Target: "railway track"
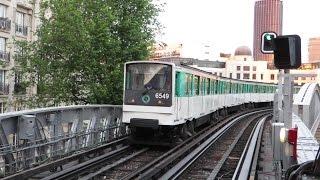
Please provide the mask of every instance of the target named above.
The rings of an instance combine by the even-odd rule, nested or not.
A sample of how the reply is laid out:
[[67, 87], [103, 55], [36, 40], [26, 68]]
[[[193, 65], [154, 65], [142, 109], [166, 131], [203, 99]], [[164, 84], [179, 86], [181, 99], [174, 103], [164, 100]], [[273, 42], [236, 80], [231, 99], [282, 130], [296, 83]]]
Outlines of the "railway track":
[[129, 175], [142, 166], [146, 164], [166, 152], [167, 150], [166, 148], [162, 148], [158, 149], [146, 147], [144, 148], [137, 148], [130, 146], [125, 146], [115, 151], [111, 152], [95, 158], [83, 163], [77, 165], [73, 167], [59, 172], [43, 178], [43, 180], [48, 180], [55, 179], [53, 180], [66, 179], [79, 179], [81, 180], [97, 178], [100, 179], [118, 179], [123, 178]]
[[[253, 134], [252, 131], [259, 120], [263, 119], [262, 117], [270, 113], [266, 112], [267, 113], [254, 114], [243, 117], [232, 125], [227, 127], [219, 133], [209, 141], [205, 143], [203, 147], [196, 150], [185, 158], [163, 175], [162, 175], [160, 179], [219, 179], [223, 178], [230, 179], [241, 176], [248, 176], [248, 174], [244, 175], [242, 173], [242, 165], [251, 167], [251, 162], [245, 162], [246, 158], [246, 152], [248, 152], [250, 146], [252, 146], [257, 141], [253, 139], [252, 143], [248, 143], [248, 141]], [[252, 157], [252, 154], [248, 155]], [[252, 153], [252, 150], [249, 152]]]
[[[60, 171], [53, 173], [44, 173], [40, 176], [34, 176], [30, 179], [43, 179], [47, 180], [52, 179], [208, 179], [206, 178], [214, 179], [220, 177], [230, 179], [235, 173], [240, 178], [241, 170], [240, 164], [245, 164], [244, 160], [246, 159], [245, 154], [248, 150], [248, 139], [253, 136], [252, 130], [256, 127], [256, 123], [269, 113], [270, 115], [271, 110], [259, 109], [261, 110], [254, 110], [246, 111], [233, 115], [207, 127], [197, 133], [182, 143], [173, 148], [134, 147], [123, 144], [109, 151], [100, 151], [99, 156], [89, 158], [85, 161], [80, 161], [68, 167], [66, 165]], [[30, 176], [31, 172], [25, 174]], [[10, 179], [21, 179], [15, 177]], [[77, 156], [79, 158], [84, 156]], [[32, 173], [39, 172], [39, 170]]]

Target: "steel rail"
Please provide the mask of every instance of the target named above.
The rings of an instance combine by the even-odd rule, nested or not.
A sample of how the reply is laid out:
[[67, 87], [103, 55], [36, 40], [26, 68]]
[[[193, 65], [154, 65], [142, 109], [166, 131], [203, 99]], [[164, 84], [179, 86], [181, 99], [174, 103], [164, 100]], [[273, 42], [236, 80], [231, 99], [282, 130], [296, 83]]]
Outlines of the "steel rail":
[[92, 159], [80, 164], [76, 165], [72, 167], [43, 178], [43, 180], [47, 180], [56, 179], [54, 180], [63, 179], [70, 179], [78, 176], [83, 173], [87, 172], [87, 170], [97, 166], [97, 164], [101, 164], [102, 162], [110, 159], [130, 149], [130, 146], [124, 146], [118, 149]]
[[127, 137], [125, 137], [97, 147], [95, 149], [91, 149], [86, 151], [83, 151], [73, 155], [45, 164], [35, 167], [34, 168], [11, 175], [12, 176], [3, 177], [3, 180], [8, 180], [25, 179], [48, 170], [61, 166], [72, 161], [78, 160], [82, 157], [90, 155], [102, 150], [109, 148], [114, 148], [119, 145], [122, 144], [127, 141]]
[[250, 136], [250, 140], [247, 144], [244, 151], [243, 152], [235, 172], [232, 179], [234, 180], [237, 179], [248, 179], [252, 166], [254, 158], [255, 153], [257, 150], [258, 143], [257, 145], [259, 135], [262, 132], [265, 120], [266, 120], [269, 115], [267, 115], [267, 116], [261, 119], [256, 125], [254, 129], [254, 130]]
[[110, 165], [108, 165], [93, 173], [91, 173], [78, 179], [79, 180], [85, 180], [93, 178], [99, 175], [100, 174], [104, 173], [104, 172], [109, 170], [129, 160], [147, 151], [148, 149], [149, 148], [145, 148], [143, 149], [142, 149], [128, 156], [117, 161]]
[[238, 117], [230, 122], [224, 127], [217, 132], [202, 144], [191, 153], [183, 159], [177, 164], [163, 175], [159, 178], [163, 180], [168, 179], [175, 179], [177, 178], [189, 167], [204, 153], [205, 153], [208, 148], [214, 143], [215, 143], [218, 138], [223, 135], [223, 133], [230, 129], [232, 125], [244, 118], [250, 115], [262, 112], [269, 111], [271, 110], [259, 110], [261, 111], [257, 111], [245, 114]]
[[191, 137], [184, 142], [178, 145], [163, 155], [154, 160], [153, 161], [134, 172], [120, 179], [125, 180], [127, 180], [136, 178], [141, 179], [149, 179], [153, 176], [161, 171], [177, 159], [182, 156], [189, 151], [193, 149], [203, 142], [204, 137], [211, 136], [214, 132], [218, 131], [219, 128], [225, 126], [230, 120], [247, 113], [259, 111], [261, 111], [261, 112], [270, 110], [271, 109], [266, 110], [265, 108], [262, 108], [258, 109], [251, 110], [245, 111], [243, 111], [237, 114], [228, 117], [218, 125], [213, 125], [206, 128], [201, 131], [194, 136]]

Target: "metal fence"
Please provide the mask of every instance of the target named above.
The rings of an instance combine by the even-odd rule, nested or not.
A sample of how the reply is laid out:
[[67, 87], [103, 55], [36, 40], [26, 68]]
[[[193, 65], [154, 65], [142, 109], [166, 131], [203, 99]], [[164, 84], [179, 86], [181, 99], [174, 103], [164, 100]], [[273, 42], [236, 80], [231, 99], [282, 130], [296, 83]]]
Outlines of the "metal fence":
[[126, 135], [128, 132], [127, 127], [123, 126], [121, 122], [122, 118], [122, 106], [110, 105], [86, 105], [84, 106], [69, 106], [37, 109], [0, 114], [0, 172], [2, 177], [31, 168], [40, 164], [61, 158], [69, 155], [81, 150], [95, 147], [101, 144]]

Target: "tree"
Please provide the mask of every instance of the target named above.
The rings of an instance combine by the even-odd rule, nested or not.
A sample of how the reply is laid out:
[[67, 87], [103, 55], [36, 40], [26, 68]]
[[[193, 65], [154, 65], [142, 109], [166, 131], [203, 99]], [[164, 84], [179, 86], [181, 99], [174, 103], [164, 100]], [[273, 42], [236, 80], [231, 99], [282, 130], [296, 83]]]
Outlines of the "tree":
[[149, 57], [149, 53], [148, 49], [154, 42], [155, 35], [161, 31], [161, 26], [157, 19], [159, 13], [163, 5], [154, 3], [150, 0], [100, 0], [96, 1], [80, 0], [48, 0], [41, 2], [40, 15], [41, 24], [35, 34], [39, 39], [31, 43], [17, 41], [16, 46], [23, 48], [23, 56], [17, 56], [15, 60], [18, 65], [15, 71], [21, 74], [28, 74], [28, 78], [24, 79], [25, 83], [31, 86], [37, 86], [37, 95], [27, 99], [28, 103], [33, 106], [50, 106], [61, 103], [90, 104], [122, 104], [123, 64], [128, 61], [139, 60], [143, 60]]

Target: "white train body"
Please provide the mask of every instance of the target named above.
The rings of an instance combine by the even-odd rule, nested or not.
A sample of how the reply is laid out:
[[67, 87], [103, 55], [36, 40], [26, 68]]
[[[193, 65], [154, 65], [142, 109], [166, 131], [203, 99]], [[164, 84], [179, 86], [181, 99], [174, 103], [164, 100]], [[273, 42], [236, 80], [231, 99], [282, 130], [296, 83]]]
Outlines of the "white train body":
[[[125, 64], [125, 71], [123, 115], [123, 123], [129, 124], [130, 128], [141, 128], [160, 129], [160, 127], [179, 127], [188, 122], [192, 122], [194, 126], [198, 126], [211, 119], [214, 113], [219, 115], [219, 111], [231, 107], [243, 108], [254, 103], [272, 103], [277, 85], [255, 82], [244, 81], [220, 77], [204, 71], [189, 67], [181, 66], [176, 66], [174, 63], [142, 61], [136, 61], [134, 62], [129, 62]], [[203, 121], [197, 121], [203, 117], [208, 117]], [[157, 85], [152, 81], [161, 82]], [[158, 86], [162, 88], [155, 88]]]

